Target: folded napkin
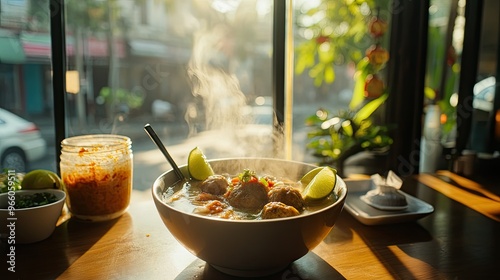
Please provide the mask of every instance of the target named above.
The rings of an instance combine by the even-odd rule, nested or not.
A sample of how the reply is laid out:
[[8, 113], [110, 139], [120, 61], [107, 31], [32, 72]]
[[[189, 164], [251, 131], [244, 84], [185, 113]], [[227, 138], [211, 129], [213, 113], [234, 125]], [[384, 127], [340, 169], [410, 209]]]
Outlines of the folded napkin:
[[387, 177], [385, 178], [377, 174], [372, 175], [371, 178], [372, 183], [375, 188], [371, 189], [364, 195], [359, 198], [363, 201], [369, 205], [382, 210], [402, 210], [407, 208], [408, 203], [404, 194], [399, 190], [402, 185], [402, 181], [393, 171], [389, 171]]
[[372, 175], [371, 178], [373, 184], [378, 187], [380, 186], [385, 187], [392, 187], [396, 189], [400, 189], [402, 185], [402, 180], [391, 170], [390, 170], [386, 178], [382, 177], [381, 175], [377, 174]]

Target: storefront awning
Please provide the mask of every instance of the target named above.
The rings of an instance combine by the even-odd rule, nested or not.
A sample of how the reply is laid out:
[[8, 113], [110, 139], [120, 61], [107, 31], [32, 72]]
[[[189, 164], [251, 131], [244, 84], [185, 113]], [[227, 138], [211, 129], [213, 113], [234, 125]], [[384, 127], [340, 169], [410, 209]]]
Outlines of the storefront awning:
[[27, 57], [30, 59], [36, 58], [41, 59], [50, 60], [51, 56], [51, 40], [49, 34], [27, 33], [22, 33], [20, 37], [22, 42], [23, 48]]
[[130, 47], [131, 55], [135, 56], [164, 58], [168, 60], [173, 61], [185, 62], [189, 61], [191, 54], [191, 50], [188, 48], [184, 48], [179, 46], [171, 45], [162, 42], [147, 40], [134, 39], [129, 42]]
[[[85, 52], [93, 57], [105, 57], [109, 56], [108, 53], [108, 41], [104, 39], [100, 39], [92, 37], [86, 38]], [[126, 46], [122, 39], [116, 39], [114, 42], [114, 49], [116, 57], [122, 58], [126, 56]]]
[[24, 62], [26, 58], [22, 45], [19, 39], [12, 37], [0, 37], [0, 63], [8, 63], [15, 64]]
[[[50, 59], [51, 55], [51, 40], [49, 34], [33, 33], [23, 33], [21, 36], [22, 44], [27, 57], [30, 59]], [[108, 56], [108, 44], [106, 40], [92, 37], [84, 39], [81, 43], [81, 55], [88, 56], [95, 58], [103, 58]], [[66, 36], [66, 55], [71, 56], [75, 55], [75, 47], [76, 41], [73, 36]], [[124, 42], [121, 40], [115, 40], [115, 47], [116, 55], [120, 58], [126, 57], [126, 48]]]

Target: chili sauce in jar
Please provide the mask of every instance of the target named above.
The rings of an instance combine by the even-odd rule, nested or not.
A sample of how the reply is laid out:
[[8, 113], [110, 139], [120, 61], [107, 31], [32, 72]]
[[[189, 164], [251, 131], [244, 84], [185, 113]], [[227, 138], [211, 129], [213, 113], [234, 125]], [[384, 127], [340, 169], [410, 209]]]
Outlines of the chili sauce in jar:
[[102, 221], [114, 219], [122, 215], [128, 208], [131, 196], [133, 177], [133, 157], [130, 138], [124, 136], [108, 134], [76, 136], [64, 139], [61, 143], [60, 170], [65, 190], [67, 194], [66, 203], [71, 214], [78, 219], [92, 221]]

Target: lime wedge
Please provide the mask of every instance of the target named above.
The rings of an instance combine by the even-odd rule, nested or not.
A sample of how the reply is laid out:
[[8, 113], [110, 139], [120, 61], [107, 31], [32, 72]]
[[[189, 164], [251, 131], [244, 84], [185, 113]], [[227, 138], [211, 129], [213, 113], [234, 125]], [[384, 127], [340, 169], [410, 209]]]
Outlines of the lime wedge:
[[194, 149], [190, 151], [188, 158], [188, 162], [187, 167], [188, 167], [188, 171], [191, 177], [196, 180], [205, 180], [210, 176], [215, 174], [211, 166], [207, 161], [205, 156], [202, 151], [199, 147], [195, 147]]
[[305, 174], [300, 180], [300, 182], [303, 184], [301, 185], [307, 186], [310, 182], [324, 167], [316, 167]]
[[63, 189], [63, 183], [60, 177], [55, 173], [48, 170], [38, 169], [30, 171], [26, 174], [21, 182], [21, 187], [26, 190], [41, 189]]
[[304, 199], [309, 200], [317, 200], [322, 199], [328, 196], [333, 190], [335, 186], [336, 182], [336, 170], [332, 168], [328, 167], [322, 167], [315, 175], [310, 181], [305, 188], [302, 193]]

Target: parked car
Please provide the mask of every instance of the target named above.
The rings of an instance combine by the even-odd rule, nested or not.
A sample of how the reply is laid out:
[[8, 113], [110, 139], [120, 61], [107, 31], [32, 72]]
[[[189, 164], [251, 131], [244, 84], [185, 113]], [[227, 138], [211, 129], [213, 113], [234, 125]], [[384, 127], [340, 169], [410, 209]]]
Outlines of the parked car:
[[473, 102], [473, 106], [475, 109], [483, 111], [489, 113], [493, 110], [493, 105], [495, 97], [496, 81], [495, 77], [491, 76], [482, 80], [475, 84], [473, 89], [474, 97]]
[[16, 172], [24, 172], [28, 171], [28, 166], [30, 162], [38, 160], [44, 157], [47, 151], [47, 146], [46, 142], [42, 137], [38, 128], [34, 123], [24, 119], [6, 110], [0, 108], [0, 166], [1, 170], [6, 169], [14, 170]]
[[174, 105], [169, 102], [162, 100], [157, 99], [152, 102], [151, 112], [152, 111], [153, 118], [160, 120], [174, 120], [175, 118], [175, 110]]
[[469, 148], [481, 153], [493, 153], [495, 148], [495, 138], [494, 131], [491, 130], [491, 122], [496, 122], [495, 114], [494, 110], [498, 108], [494, 108], [495, 98], [500, 95], [495, 91], [498, 91], [498, 86], [495, 77], [491, 76], [481, 80], [474, 85], [473, 92], [474, 95], [473, 100], [473, 111], [470, 143], [471, 147]]

